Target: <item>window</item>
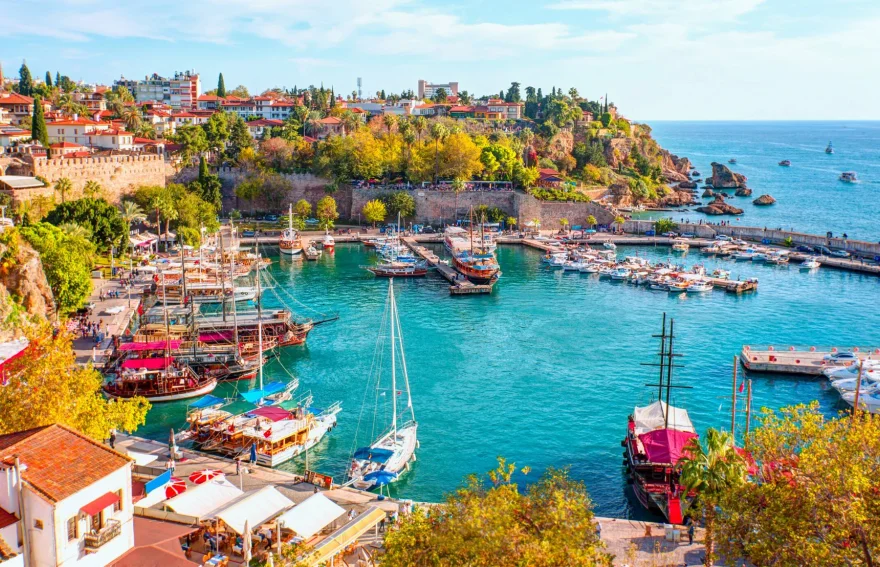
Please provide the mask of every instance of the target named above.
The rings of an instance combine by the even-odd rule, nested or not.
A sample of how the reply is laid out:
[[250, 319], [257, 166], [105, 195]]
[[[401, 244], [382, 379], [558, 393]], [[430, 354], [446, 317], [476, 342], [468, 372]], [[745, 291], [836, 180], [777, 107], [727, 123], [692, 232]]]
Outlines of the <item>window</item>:
[[121, 489], [116, 491], [117, 497], [118, 495], [118, 499], [115, 503], [114, 501], [113, 509], [114, 513], [120, 511], [122, 508], [123, 490]]
[[43, 524], [42, 520], [35, 519], [34, 522], [34, 528], [37, 529], [42, 530], [43, 528]]
[[76, 516], [74, 516], [68, 519], [67, 526], [67, 535], [68, 541], [76, 540], [78, 536], [77, 532], [78, 524]]

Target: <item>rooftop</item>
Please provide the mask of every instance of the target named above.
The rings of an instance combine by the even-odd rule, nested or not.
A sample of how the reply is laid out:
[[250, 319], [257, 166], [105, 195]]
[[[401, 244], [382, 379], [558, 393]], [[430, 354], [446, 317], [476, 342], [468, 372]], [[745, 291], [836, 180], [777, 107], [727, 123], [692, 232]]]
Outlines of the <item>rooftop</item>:
[[0, 185], [8, 187], [11, 189], [23, 189], [44, 187], [45, 185], [40, 181], [34, 177], [11, 175], [0, 176]]
[[80, 491], [118, 470], [129, 465], [129, 458], [65, 426], [54, 424], [0, 436], [0, 463], [12, 467], [17, 456], [25, 467], [21, 475], [24, 481], [51, 502], [59, 502]]

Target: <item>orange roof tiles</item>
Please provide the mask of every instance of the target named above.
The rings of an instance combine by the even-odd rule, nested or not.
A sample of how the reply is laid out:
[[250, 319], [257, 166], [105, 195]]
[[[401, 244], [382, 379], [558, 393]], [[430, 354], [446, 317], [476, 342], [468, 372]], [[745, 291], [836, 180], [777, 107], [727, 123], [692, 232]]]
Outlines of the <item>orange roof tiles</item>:
[[65, 426], [55, 424], [0, 436], [0, 462], [11, 467], [17, 456], [26, 468], [22, 472], [22, 479], [51, 502], [59, 502], [126, 466], [131, 462], [129, 458]]
[[342, 122], [339, 118], [330, 116], [332, 117], [327, 117], [320, 120], [318, 122], [322, 124], [332, 125], [335, 124], [341, 124]]
[[15, 104], [32, 104], [34, 100], [33, 98], [23, 95], [17, 93], [11, 92], [7, 93], [0, 94], [0, 105]]

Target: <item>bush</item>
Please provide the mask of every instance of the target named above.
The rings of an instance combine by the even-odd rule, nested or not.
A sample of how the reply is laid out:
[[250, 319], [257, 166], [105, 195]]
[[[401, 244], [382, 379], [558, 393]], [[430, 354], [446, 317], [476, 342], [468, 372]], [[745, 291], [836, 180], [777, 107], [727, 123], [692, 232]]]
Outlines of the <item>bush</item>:
[[678, 229], [678, 225], [670, 219], [661, 219], [655, 222], [655, 232], [658, 234], [662, 234], [668, 232], [675, 231]]
[[563, 189], [547, 188], [534, 188], [529, 191], [533, 196], [541, 200], [548, 201], [584, 202], [589, 202], [592, 200], [582, 193], [575, 191]]

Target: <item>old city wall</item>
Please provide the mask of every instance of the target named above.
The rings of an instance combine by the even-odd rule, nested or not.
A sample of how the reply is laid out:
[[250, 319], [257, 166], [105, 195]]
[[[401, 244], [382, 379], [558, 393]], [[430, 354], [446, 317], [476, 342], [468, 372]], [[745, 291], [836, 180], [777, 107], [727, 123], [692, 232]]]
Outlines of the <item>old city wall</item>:
[[586, 219], [590, 216], [594, 216], [598, 224], [609, 224], [613, 221], [614, 215], [602, 206], [592, 202], [564, 202], [542, 201], [530, 195], [523, 193], [517, 193], [518, 223], [522, 226], [535, 219], [539, 219], [541, 227], [545, 229], [560, 227], [560, 220], [564, 218], [568, 220], [570, 226], [586, 225]]
[[50, 185], [62, 178], [68, 178], [73, 184], [73, 197], [80, 195], [85, 183], [91, 180], [97, 181], [103, 188], [105, 198], [112, 202], [118, 202], [121, 196], [130, 192], [140, 185], [165, 185], [170, 166], [166, 164], [164, 157], [157, 155], [142, 155], [136, 156], [120, 155], [83, 158], [34, 158], [32, 165], [32, 175], [44, 178]]
[[[432, 191], [415, 189], [411, 192], [416, 204], [416, 217], [413, 222], [440, 225], [446, 222], [451, 222], [456, 216], [456, 195], [450, 191]], [[516, 216], [515, 193], [511, 192], [463, 192], [458, 195], [457, 202], [457, 218], [466, 218], [470, 208], [485, 205], [489, 207], [496, 207], [504, 211], [507, 215]], [[352, 199], [352, 209], [356, 215], [368, 201], [377, 199], [390, 192], [386, 189], [372, 188], [358, 188], [353, 190]]]

